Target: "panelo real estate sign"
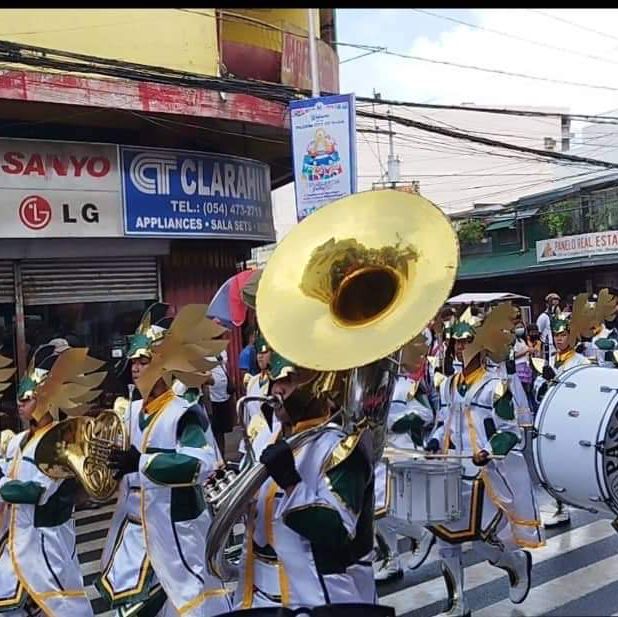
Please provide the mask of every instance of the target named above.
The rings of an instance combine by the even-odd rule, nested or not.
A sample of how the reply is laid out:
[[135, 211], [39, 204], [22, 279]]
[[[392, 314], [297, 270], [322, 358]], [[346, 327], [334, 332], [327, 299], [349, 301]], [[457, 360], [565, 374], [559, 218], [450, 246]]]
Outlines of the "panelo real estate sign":
[[0, 139], [0, 202], [2, 221], [0, 228], [0, 237], [9, 238], [57, 237], [118, 237], [123, 235], [123, 228], [117, 146], [101, 144], [13, 139]]
[[578, 257], [618, 253], [618, 231], [603, 231], [542, 240], [536, 242], [537, 262], [539, 263]]

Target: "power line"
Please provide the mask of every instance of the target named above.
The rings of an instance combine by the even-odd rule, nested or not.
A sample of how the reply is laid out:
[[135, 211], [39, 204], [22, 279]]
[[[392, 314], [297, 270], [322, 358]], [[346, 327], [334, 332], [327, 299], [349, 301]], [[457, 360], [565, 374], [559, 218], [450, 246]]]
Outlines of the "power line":
[[425, 131], [488, 146], [501, 148], [538, 156], [563, 162], [569, 162], [590, 165], [612, 169], [618, 169], [618, 164], [591, 158], [572, 155], [550, 151], [546, 151], [487, 138], [460, 131], [456, 131], [442, 127], [421, 122], [398, 116], [380, 114], [364, 111], [357, 111], [357, 114], [369, 118], [376, 118], [384, 120], [390, 119], [400, 125], [412, 127]]
[[569, 25], [576, 28], [608, 38], [615, 41], [618, 41], [618, 37], [615, 36], [608, 33], [604, 32], [588, 27], [582, 25], [560, 17], [550, 14], [538, 9], [526, 9], [528, 10], [542, 15], [547, 18]]
[[477, 30], [486, 32], [544, 48], [595, 60], [618, 65], [618, 61], [577, 51], [569, 48], [560, 47], [537, 41], [509, 33], [467, 22], [466, 21], [432, 12], [427, 10], [414, 8], [414, 11], [434, 17], [469, 27]]
[[[597, 89], [613, 91], [618, 91], [618, 87], [606, 86], [599, 84], [591, 84], [584, 82], [577, 82], [527, 74], [458, 63], [450, 61], [444, 61], [391, 51], [385, 47], [337, 41], [337, 47], [349, 47], [373, 53], [379, 53], [418, 61], [451, 66], [468, 70], [474, 70], [507, 76], [539, 81]], [[223, 11], [222, 19], [236, 19], [253, 23], [261, 27], [307, 39], [308, 35], [291, 32], [267, 22], [229, 11]], [[213, 18], [212, 15], [201, 13], [187, 9], [176, 9], [206, 17]]]
[[[458, 62], [428, 58], [369, 46], [364, 46], [367, 51], [374, 50], [378, 53], [416, 61], [424, 62], [433, 64], [449, 66], [466, 70], [471, 70], [511, 77], [557, 84], [581, 87], [599, 90], [618, 91], [618, 87], [574, 81], [557, 79], [553, 78], [497, 69], [475, 65], [465, 64]], [[345, 45], [342, 43], [336, 43], [339, 45]], [[363, 45], [358, 47], [363, 49]]]

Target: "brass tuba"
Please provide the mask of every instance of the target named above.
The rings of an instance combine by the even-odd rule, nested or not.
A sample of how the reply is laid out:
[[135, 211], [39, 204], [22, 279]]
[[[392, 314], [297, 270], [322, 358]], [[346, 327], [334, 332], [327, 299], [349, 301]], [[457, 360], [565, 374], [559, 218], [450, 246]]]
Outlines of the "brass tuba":
[[118, 485], [108, 464], [109, 456], [113, 447], [123, 449], [129, 447], [123, 420], [116, 411], [104, 411], [95, 417], [80, 416], [60, 421], [42, 437], [35, 451], [35, 460], [42, 472], [54, 479], [76, 478], [90, 497], [97, 501], [105, 501], [113, 495]]
[[[339, 410], [321, 425], [295, 435], [287, 441], [293, 450], [297, 450], [325, 430], [331, 430], [333, 420], [337, 420], [351, 439], [363, 439], [376, 461], [381, 456], [386, 436], [386, 418], [399, 365], [402, 346], [419, 334], [448, 297], [455, 279], [459, 260], [458, 238], [446, 216], [433, 204], [419, 195], [390, 190], [357, 194], [338, 200], [313, 213], [293, 229], [276, 248], [262, 274], [257, 291], [256, 312], [261, 331], [274, 349], [295, 364], [322, 373], [322, 383], [337, 383]], [[239, 475], [220, 503], [209, 531], [207, 546], [207, 561], [210, 572], [226, 581], [236, 577], [236, 568], [225, 558], [225, 544], [234, 525], [244, 513], [267, 476], [265, 466], [257, 463]]]

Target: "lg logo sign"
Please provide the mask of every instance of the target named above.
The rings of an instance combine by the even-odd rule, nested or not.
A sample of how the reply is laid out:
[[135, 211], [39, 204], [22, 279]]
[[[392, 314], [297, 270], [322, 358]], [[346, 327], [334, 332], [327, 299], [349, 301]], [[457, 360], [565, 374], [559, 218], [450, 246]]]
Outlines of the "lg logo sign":
[[[46, 199], [38, 195], [32, 195], [23, 199], [19, 207], [19, 216], [23, 225], [32, 230], [41, 230], [48, 226], [52, 219], [52, 206]], [[63, 224], [71, 224], [82, 223], [95, 224], [99, 223], [99, 213], [98, 208], [95, 204], [89, 203], [82, 204], [74, 209], [67, 203], [62, 203], [60, 221]], [[72, 210], [77, 211], [76, 215]]]
[[35, 230], [39, 230], [45, 228], [51, 220], [52, 216], [52, 211], [50, 203], [40, 196], [34, 195], [25, 198], [20, 205], [19, 210], [19, 215], [23, 224], [30, 229]]

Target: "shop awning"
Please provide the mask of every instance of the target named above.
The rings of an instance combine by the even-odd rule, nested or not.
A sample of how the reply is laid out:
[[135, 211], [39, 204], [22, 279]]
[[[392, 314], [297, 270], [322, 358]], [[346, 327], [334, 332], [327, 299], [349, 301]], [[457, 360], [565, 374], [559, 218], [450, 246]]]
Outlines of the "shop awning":
[[510, 220], [493, 222], [486, 226], [486, 231], [495, 231], [503, 229], [515, 229], [515, 219]]
[[514, 211], [503, 214], [494, 215], [491, 220], [486, 229], [488, 231], [494, 231], [502, 229], [514, 229], [517, 221], [527, 219], [535, 216], [538, 212], [540, 208], [529, 208], [523, 209]]

